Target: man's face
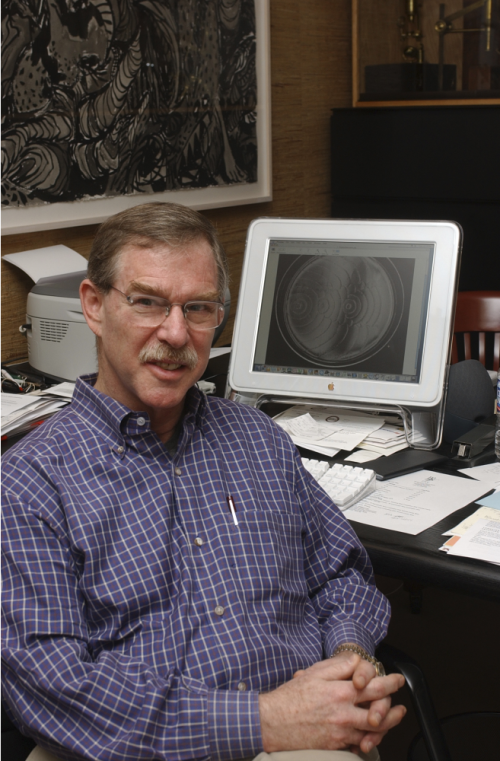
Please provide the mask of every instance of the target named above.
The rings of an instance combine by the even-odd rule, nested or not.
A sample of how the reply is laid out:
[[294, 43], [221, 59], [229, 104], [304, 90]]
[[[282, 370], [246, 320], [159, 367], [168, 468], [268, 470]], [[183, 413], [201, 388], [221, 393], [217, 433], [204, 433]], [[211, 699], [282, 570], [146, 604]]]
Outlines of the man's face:
[[[159, 433], [170, 430], [181, 416], [185, 396], [188, 390], [202, 375], [207, 366], [214, 330], [197, 331], [190, 328], [180, 307], [173, 307], [169, 315], [155, 328], [140, 326], [126, 298], [112, 288], [106, 295], [99, 294], [99, 304], [94, 310], [99, 319], [88, 323], [101, 340], [99, 359], [99, 370], [96, 388], [136, 411], [146, 411], [150, 416], [153, 429]], [[172, 249], [165, 245], [146, 248], [130, 245], [120, 254], [118, 274], [113, 286], [127, 295], [140, 292], [161, 297], [172, 303], [181, 304], [193, 300], [219, 301], [216, 264], [209, 244], [201, 238], [181, 249]]]

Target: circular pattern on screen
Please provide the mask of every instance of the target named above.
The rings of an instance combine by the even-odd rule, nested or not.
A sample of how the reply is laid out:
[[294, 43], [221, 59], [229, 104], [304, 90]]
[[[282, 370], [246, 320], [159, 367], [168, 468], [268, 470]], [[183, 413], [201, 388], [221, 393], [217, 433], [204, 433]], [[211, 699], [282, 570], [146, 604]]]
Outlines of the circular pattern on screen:
[[341, 366], [362, 361], [376, 353], [390, 340], [400, 321], [403, 287], [397, 270], [389, 260], [366, 257], [319, 256], [315, 257], [304, 256], [299, 258], [287, 271], [278, 289], [276, 315], [279, 327], [284, 339], [293, 351], [305, 360], [324, 366]]

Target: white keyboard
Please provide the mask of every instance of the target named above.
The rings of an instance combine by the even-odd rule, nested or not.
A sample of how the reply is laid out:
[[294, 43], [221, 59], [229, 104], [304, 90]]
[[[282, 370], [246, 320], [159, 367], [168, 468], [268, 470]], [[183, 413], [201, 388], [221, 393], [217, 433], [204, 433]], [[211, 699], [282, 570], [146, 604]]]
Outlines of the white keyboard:
[[327, 462], [313, 459], [301, 458], [304, 465], [341, 510], [346, 510], [376, 489], [376, 473], [370, 469], [350, 466], [337, 463], [331, 466]]

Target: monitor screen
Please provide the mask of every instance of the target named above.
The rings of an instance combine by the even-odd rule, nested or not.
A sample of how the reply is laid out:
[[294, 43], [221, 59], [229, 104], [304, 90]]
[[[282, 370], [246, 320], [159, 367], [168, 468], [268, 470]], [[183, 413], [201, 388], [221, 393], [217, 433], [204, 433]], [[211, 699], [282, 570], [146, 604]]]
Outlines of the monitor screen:
[[421, 405], [438, 403], [443, 386], [456, 288], [460, 233], [455, 223], [438, 223], [323, 220], [267, 220], [254, 221], [249, 234], [239, 300], [229, 384], [237, 390], [309, 397], [336, 397], [340, 400], [413, 402]]

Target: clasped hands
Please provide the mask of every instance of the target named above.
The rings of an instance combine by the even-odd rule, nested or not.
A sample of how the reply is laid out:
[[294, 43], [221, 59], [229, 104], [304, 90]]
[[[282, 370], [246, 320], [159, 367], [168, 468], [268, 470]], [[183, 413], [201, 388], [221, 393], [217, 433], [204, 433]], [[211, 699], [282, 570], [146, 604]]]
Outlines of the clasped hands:
[[268, 752], [287, 750], [312, 749], [334, 750], [346, 749], [357, 754], [361, 751], [367, 753], [380, 742], [387, 731], [398, 724], [407, 712], [403, 705], [391, 706], [391, 696], [405, 684], [404, 676], [396, 674], [377, 678], [373, 665], [351, 652], [342, 652], [333, 658], [319, 662], [304, 670], [297, 671], [292, 679], [275, 690], [258, 696], [264, 750]]

